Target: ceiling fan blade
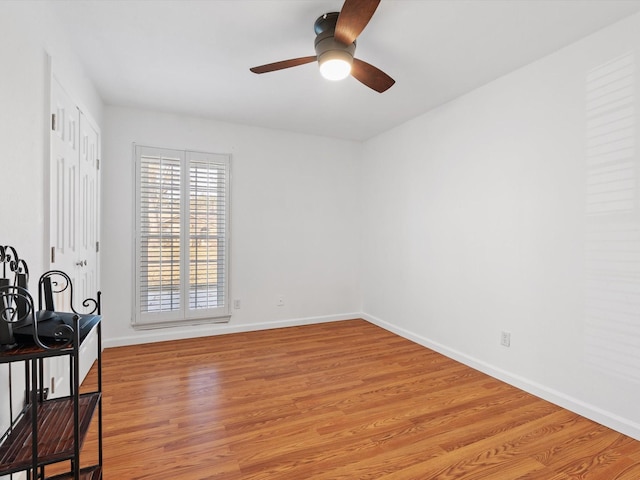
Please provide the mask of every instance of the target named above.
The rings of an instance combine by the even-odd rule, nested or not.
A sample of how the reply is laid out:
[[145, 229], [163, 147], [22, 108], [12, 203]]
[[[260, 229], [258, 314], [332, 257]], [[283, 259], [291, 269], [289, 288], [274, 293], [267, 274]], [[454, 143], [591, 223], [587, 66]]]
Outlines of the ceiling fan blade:
[[374, 90], [380, 93], [382, 93], [391, 87], [396, 81], [379, 69], [361, 60], [354, 58], [351, 73], [352, 76], [365, 85]]
[[293, 67], [313, 62], [317, 60], [317, 56], [309, 56], [307, 57], [303, 57], [281, 61], [272, 63], [250, 68], [253, 73], [261, 74]]
[[337, 20], [334, 37], [338, 41], [346, 45], [352, 44], [364, 29], [372, 17], [381, 0], [346, 0]]

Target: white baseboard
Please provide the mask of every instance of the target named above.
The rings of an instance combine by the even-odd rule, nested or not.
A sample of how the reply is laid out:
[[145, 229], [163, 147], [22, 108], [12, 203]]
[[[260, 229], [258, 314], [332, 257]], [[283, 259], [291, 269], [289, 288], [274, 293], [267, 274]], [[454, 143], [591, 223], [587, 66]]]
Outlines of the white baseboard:
[[137, 331], [135, 335], [107, 339], [103, 341], [104, 348], [133, 345], [191, 338], [246, 332], [322, 323], [362, 318], [360, 312], [334, 315], [278, 320], [267, 322], [234, 325], [233, 323], [220, 323], [194, 326], [190, 327], [169, 327], [158, 329]]
[[455, 360], [534, 395], [633, 438], [640, 441], [640, 425], [627, 419], [559, 391], [485, 362], [453, 349], [373, 316], [362, 313], [360, 317], [378, 326], [433, 350]]

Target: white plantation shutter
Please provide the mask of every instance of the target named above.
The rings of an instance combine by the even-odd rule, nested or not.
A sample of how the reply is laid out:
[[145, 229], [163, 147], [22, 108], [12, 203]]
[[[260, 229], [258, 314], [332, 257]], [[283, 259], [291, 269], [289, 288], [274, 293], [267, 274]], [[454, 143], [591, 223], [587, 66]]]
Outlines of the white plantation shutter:
[[226, 243], [225, 233], [227, 229], [226, 200], [227, 171], [226, 164], [212, 159], [208, 155], [199, 153], [189, 153], [189, 249], [189, 308], [195, 310], [223, 307], [225, 303]]
[[140, 256], [140, 303], [142, 313], [178, 311], [181, 307], [180, 303], [181, 223], [181, 161], [180, 157], [159, 155], [155, 156], [148, 155], [140, 157], [140, 183], [139, 187], [140, 203], [140, 218], [139, 222], [140, 236], [139, 252]]
[[136, 191], [137, 220], [136, 225], [136, 293], [134, 324], [139, 326], [224, 319], [229, 316], [228, 287], [229, 183], [230, 156], [216, 154], [136, 146], [135, 153], [137, 186]]

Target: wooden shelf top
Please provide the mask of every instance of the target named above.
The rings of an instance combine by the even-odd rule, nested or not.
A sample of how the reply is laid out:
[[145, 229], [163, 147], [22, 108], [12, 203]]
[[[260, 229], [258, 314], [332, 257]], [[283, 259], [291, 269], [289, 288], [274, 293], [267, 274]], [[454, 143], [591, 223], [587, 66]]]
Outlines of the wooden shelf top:
[[17, 344], [14, 348], [8, 349], [0, 350], [0, 363], [6, 363], [25, 360], [33, 358], [66, 355], [73, 353], [73, 347], [72, 345], [61, 348], [44, 349], [35, 344], [35, 342], [28, 342], [30, 343]]
[[[38, 465], [44, 465], [72, 458], [74, 454], [74, 430], [73, 397], [65, 397], [46, 401], [37, 404], [38, 442]], [[28, 469], [32, 467], [32, 408], [28, 408], [14, 426], [11, 432], [0, 446], [0, 476], [11, 473]], [[100, 392], [79, 395], [79, 419], [80, 445], [81, 447], [100, 397]], [[80, 477], [94, 479], [100, 477]]]

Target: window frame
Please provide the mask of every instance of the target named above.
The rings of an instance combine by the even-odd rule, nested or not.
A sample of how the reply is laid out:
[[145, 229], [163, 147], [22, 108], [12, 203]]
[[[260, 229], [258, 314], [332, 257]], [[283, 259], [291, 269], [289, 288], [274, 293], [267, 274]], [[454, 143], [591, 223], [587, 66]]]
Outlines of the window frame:
[[[229, 321], [231, 314], [230, 287], [230, 213], [231, 155], [198, 151], [138, 145], [133, 143], [134, 167], [134, 227], [134, 257], [133, 268], [134, 294], [132, 322], [133, 328], [156, 328], [160, 327], [207, 323], [223, 323]], [[180, 250], [179, 261], [179, 292], [180, 308], [173, 310], [155, 312], [143, 311], [142, 292], [142, 241], [145, 237], [142, 232], [142, 224], [143, 212], [141, 188], [143, 178], [142, 165], [144, 157], [156, 157], [178, 159], [180, 166], [180, 221], [179, 246]], [[210, 308], [190, 308], [190, 262], [191, 237], [189, 229], [191, 220], [190, 210], [191, 198], [191, 169], [194, 163], [214, 165], [222, 165], [225, 173], [223, 185], [224, 191], [224, 219], [222, 223], [224, 230], [222, 237], [224, 244], [222, 248], [223, 260], [220, 264], [223, 269], [222, 306]]]

